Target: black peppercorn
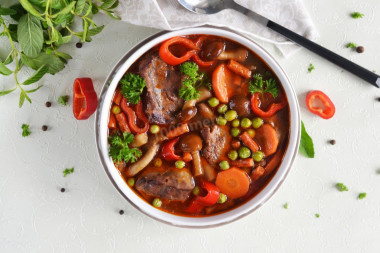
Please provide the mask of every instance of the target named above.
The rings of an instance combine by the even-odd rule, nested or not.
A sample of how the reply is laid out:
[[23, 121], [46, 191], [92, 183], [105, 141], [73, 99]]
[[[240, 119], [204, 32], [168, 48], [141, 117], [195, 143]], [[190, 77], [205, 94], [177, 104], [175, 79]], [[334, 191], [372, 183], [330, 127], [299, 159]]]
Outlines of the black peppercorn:
[[363, 53], [364, 51], [364, 47], [362, 46], [358, 46], [356, 49], [357, 53]]
[[42, 131], [45, 131], [49, 128], [45, 125], [42, 126]]
[[61, 188], [61, 192], [65, 192], [65, 188]]
[[51, 102], [49, 101], [48, 100], [45, 104], [46, 107], [51, 107]]
[[81, 42], [77, 42], [76, 45], [77, 48], [82, 48], [82, 43]]
[[124, 213], [123, 209], [122, 211], [121, 209], [119, 212], [120, 215], [123, 215]]
[[336, 144], [336, 140], [331, 140], [329, 141], [331, 145], [335, 145]]
[[380, 97], [378, 97], [377, 100], [378, 101], [380, 102]]

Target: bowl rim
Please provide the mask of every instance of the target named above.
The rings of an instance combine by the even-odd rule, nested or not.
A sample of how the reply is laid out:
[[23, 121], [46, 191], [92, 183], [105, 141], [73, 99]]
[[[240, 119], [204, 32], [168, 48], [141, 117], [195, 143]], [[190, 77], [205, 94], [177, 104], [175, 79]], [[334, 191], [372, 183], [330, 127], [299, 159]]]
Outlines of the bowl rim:
[[[95, 117], [95, 136], [99, 158], [106, 173], [111, 182], [121, 195], [134, 207], [146, 215], [154, 219], [167, 224], [181, 227], [194, 228], [202, 228], [213, 227], [227, 224], [243, 217], [251, 213], [256, 210], [269, 200], [280, 187], [286, 178], [294, 161], [298, 151], [301, 131], [300, 110], [297, 97], [294, 89], [286, 73], [272, 55], [254, 41], [246, 37], [227, 28], [208, 26], [188, 28], [172, 31], [160, 31], [146, 38], [133, 47], [122, 56], [110, 72], [105, 81], [99, 97], [99, 102]], [[287, 96], [289, 105], [290, 115], [290, 132], [288, 144], [284, 157], [279, 168], [267, 185], [254, 197], [244, 204], [229, 211], [210, 216], [200, 217], [187, 217], [168, 213], [159, 209], [155, 208], [143, 200], [133, 191], [129, 188], [118, 172], [108, 154], [107, 133], [107, 125], [112, 97], [119, 81], [124, 74], [133, 63], [143, 54], [156, 45], [169, 38], [176, 36], [190, 35], [191, 34], [209, 34], [224, 37], [237, 42], [245, 46], [257, 54], [272, 70], [280, 80]]]

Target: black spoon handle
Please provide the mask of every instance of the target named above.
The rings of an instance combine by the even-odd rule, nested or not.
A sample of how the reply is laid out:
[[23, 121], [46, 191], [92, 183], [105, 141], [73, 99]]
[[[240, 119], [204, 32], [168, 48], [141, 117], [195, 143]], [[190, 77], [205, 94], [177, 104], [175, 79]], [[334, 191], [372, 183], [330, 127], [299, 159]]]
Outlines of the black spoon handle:
[[309, 40], [302, 36], [272, 21], [268, 21], [267, 27], [277, 32], [298, 44], [304, 47], [326, 59], [335, 64], [350, 72], [366, 81], [378, 88], [380, 88], [380, 76], [352, 62], [329, 50]]

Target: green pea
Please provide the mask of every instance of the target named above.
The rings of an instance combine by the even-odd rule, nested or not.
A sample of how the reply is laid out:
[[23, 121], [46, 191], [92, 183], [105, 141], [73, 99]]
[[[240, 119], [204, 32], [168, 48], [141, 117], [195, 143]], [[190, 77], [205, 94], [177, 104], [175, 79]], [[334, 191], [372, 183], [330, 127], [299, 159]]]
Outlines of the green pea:
[[152, 203], [153, 206], [156, 207], [161, 207], [162, 203], [162, 202], [159, 198], [155, 198]]
[[215, 107], [219, 105], [219, 100], [217, 98], [213, 97], [209, 99], [208, 102], [211, 107]]
[[227, 162], [229, 161], [224, 161], [226, 160], [222, 161], [219, 163], [220, 169], [225, 170], [229, 169], [230, 167], [229, 163]]
[[222, 126], [225, 125], [226, 125], [227, 121], [226, 119], [220, 116], [216, 119], [217, 124]]
[[226, 202], [227, 200], [227, 196], [225, 194], [221, 193], [219, 194], [219, 198], [217, 202], [217, 203], [221, 203], [221, 204]]
[[229, 152], [228, 155], [229, 159], [234, 160], [236, 160], [238, 157], [238, 152], [235, 150], [233, 150]]
[[217, 108], [218, 113], [223, 114], [226, 112], [227, 112], [228, 108], [229, 107], [225, 104], [221, 104], [218, 108], [218, 110]]
[[232, 128], [231, 130], [231, 134], [233, 137], [237, 137], [240, 133], [241, 132], [239, 128]]
[[135, 179], [133, 178], [129, 178], [127, 182], [130, 187], [133, 187], [135, 183]]
[[195, 196], [199, 195], [200, 191], [200, 187], [199, 186], [195, 186], [192, 192], [194, 196], [195, 194]]
[[175, 162], [175, 167], [179, 169], [181, 169], [185, 167], [185, 162], [181, 160], [179, 160]]
[[251, 152], [249, 148], [245, 147], [240, 147], [238, 151], [239, 157], [243, 159], [248, 158], [251, 154]]
[[243, 128], [247, 128], [251, 127], [252, 123], [252, 122], [251, 120], [247, 118], [243, 118], [241, 122], [241, 127]]
[[119, 114], [121, 111], [120, 107], [118, 105], [114, 105], [112, 108], [112, 113], [115, 114]]
[[237, 112], [234, 110], [230, 110], [225, 113], [225, 117], [227, 120], [228, 121], [232, 121], [237, 118]]
[[152, 134], [156, 134], [160, 131], [160, 127], [157, 125], [151, 125], [150, 130], [150, 131]]
[[253, 160], [257, 162], [260, 162], [264, 157], [264, 153], [262, 151], [258, 151], [252, 154], [252, 156]]
[[258, 128], [264, 123], [263, 119], [257, 117], [253, 119], [252, 122], [253, 127], [257, 129]]
[[234, 127], [239, 127], [240, 123], [241, 122], [237, 119], [236, 119], [232, 121], [231, 125]]
[[255, 135], [255, 130], [251, 129], [248, 129], [247, 132], [249, 136], [253, 138]]

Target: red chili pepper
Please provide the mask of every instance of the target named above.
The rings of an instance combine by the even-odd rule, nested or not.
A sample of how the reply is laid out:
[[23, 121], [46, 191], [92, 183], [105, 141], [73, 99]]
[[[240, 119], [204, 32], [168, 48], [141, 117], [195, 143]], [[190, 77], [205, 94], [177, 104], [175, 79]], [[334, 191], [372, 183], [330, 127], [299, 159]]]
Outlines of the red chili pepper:
[[315, 90], [309, 92], [306, 97], [306, 104], [309, 110], [313, 113], [325, 119], [328, 119], [334, 116], [335, 112], [335, 106], [331, 100], [326, 94], [321, 91], [317, 90]]
[[284, 96], [280, 94], [279, 96], [280, 96], [281, 101], [278, 103], [272, 103], [267, 111], [264, 111], [259, 107], [261, 103], [260, 96], [262, 96], [262, 94], [258, 92], [256, 92], [251, 98], [251, 106], [254, 113], [259, 116], [265, 118], [270, 117], [276, 113], [278, 111], [284, 108], [287, 104], [287, 102]]
[[219, 190], [214, 184], [207, 181], [201, 180], [200, 182], [200, 186], [205, 192], [206, 190], [206, 195], [202, 196], [196, 196], [192, 201], [189, 206], [185, 211], [189, 213], [200, 213], [206, 205], [207, 206], [211, 206], [217, 203], [217, 202], [219, 198], [220, 191]]
[[[188, 60], [199, 51], [199, 48], [189, 39], [182, 37], [177, 36], [170, 39], [166, 41], [161, 45], [159, 50], [159, 54], [163, 61], [165, 61], [167, 64], [174, 65], [174, 66], [182, 63]], [[180, 44], [191, 50], [186, 52], [183, 56], [179, 57], [175, 56], [170, 50], [169, 47], [175, 44]]]
[[169, 141], [163, 146], [162, 151], [162, 155], [165, 160], [170, 161], [181, 160], [181, 157], [175, 154], [174, 147], [178, 141], [179, 139], [179, 137], [178, 137]]
[[111, 113], [109, 119], [108, 128], [112, 129], [116, 129], [117, 127], [116, 120], [114, 114]]
[[87, 119], [94, 113], [96, 109], [98, 104], [98, 100], [97, 95], [94, 89], [92, 81], [90, 78], [77, 78], [74, 82], [74, 87], [73, 112], [76, 119], [81, 120]]
[[[120, 106], [123, 112], [127, 115], [128, 123], [129, 127], [133, 133], [138, 134], [144, 133], [148, 131], [149, 127], [149, 122], [144, 113], [141, 100], [138, 103], [135, 107], [136, 111], [132, 110], [128, 105], [127, 99], [123, 98], [121, 101], [121, 105]], [[144, 123], [144, 126], [140, 128], [139, 126], [138, 128], [136, 121], [138, 119]]]
[[[198, 65], [202, 67], [210, 67], [214, 65], [217, 61], [217, 60], [208, 61], [204, 61], [200, 58], [198, 54], [194, 54], [192, 58], [196, 63]], [[195, 41], [195, 45], [200, 49], [201, 48], [204, 41], [207, 37], [208, 36], [201, 36]]]

